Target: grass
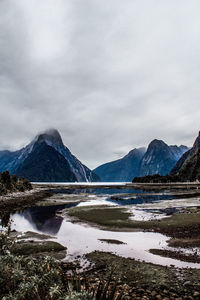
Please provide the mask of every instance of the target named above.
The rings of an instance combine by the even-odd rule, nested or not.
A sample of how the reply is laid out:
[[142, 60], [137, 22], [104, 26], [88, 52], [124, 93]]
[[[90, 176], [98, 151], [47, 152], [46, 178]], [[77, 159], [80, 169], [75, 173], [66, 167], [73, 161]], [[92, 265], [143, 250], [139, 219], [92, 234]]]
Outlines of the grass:
[[67, 211], [67, 212], [70, 216], [78, 218], [79, 220], [94, 223], [102, 226], [115, 227], [125, 227], [127, 226], [129, 222], [129, 217], [132, 215], [124, 208], [116, 208], [104, 206], [97, 206], [93, 207], [82, 207], [72, 208], [68, 210]]
[[194, 210], [179, 213], [175, 214], [170, 217], [159, 220], [145, 221], [137, 221], [130, 219], [131, 213], [125, 208], [112, 207], [100, 206], [96, 207], [79, 207], [71, 208], [67, 210], [67, 214], [79, 221], [83, 221], [98, 225], [98, 226], [120, 231], [126, 229], [130, 231], [134, 229], [151, 230], [164, 233], [173, 237], [182, 238], [196, 237], [199, 238], [200, 234], [200, 214], [199, 210]]
[[11, 253], [17, 255], [30, 255], [38, 253], [47, 252], [59, 252], [65, 250], [66, 250], [66, 248], [60, 244], [56, 242], [52, 241], [46, 241], [44, 242], [22, 242], [14, 244], [14, 245], [11, 250]]
[[30, 231], [26, 231], [28, 232], [25, 232], [22, 236], [18, 237], [18, 240], [33, 238], [40, 240], [42, 240], [51, 239], [52, 237], [52, 236], [44, 234], [40, 234], [35, 232]]
[[177, 259], [185, 262], [200, 263], [200, 256], [194, 253], [195, 254], [186, 254], [181, 251], [161, 250], [163, 249], [150, 249], [149, 252], [153, 254], [157, 255], [174, 259]]
[[171, 247], [180, 247], [185, 248], [200, 247], [200, 238], [199, 238], [177, 239], [173, 238], [175, 239], [171, 239], [168, 241], [168, 245]]
[[[113, 276], [118, 277], [120, 276], [122, 281], [127, 283], [130, 286], [137, 288], [148, 288], [148, 290], [162, 290], [166, 289], [172, 293], [176, 293], [177, 291], [181, 294], [185, 288], [183, 284], [185, 282], [189, 280], [192, 282], [193, 288], [191, 289], [200, 289], [200, 284], [199, 280], [200, 276], [200, 270], [180, 269], [178, 273], [173, 270], [175, 269], [156, 265], [150, 264], [144, 262], [136, 261], [132, 259], [120, 257], [113, 254], [102, 252], [97, 251], [87, 254], [87, 258], [98, 266], [102, 264], [105, 265], [105, 274], [108, 273], [108, 269], [114, 267], [114, 272]], [[182, 280], [184, 277], [184, 282]]]

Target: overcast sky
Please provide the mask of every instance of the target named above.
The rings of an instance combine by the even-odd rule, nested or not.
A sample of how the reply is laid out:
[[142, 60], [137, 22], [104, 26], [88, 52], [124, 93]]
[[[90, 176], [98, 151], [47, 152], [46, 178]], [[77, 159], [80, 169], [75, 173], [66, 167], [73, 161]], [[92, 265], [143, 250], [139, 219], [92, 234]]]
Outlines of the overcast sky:
[[154, 138], [162, 139], [169, 144], [192, 144], [200, 128], [200, 0], [91, 0], [0, 0], [0, 149], [16, 149], [27, 144], [38, 132], [54, 127], [60, 131], [64, 142], [75, 155], [89, 167], [93, 168], [102, 163], [119, 158], [133, 148], [147, 145]]

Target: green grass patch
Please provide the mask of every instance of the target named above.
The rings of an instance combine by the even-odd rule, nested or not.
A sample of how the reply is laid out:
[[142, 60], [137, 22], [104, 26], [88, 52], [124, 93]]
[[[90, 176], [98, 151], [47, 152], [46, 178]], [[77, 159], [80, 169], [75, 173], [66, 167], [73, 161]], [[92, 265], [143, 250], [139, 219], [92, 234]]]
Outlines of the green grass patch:
[[185, 248], [200, 247], [200, 238], [193, 238], [185, 239], [187, 238], [183, 239], [177, 239], [173, 238], [175, 239], [171, 239], [168, 241], [168, 245], [171, 247], [178, 247]]
[[93, 207], [82, 207], [72, 208], [66, 211], [71, 216], [75, 217], [83, 221], [94, 223], [102, 226], [115, 227], [124, 227], [128, 226], [129, 222], [129, 217], [132, 215], [124, 208], [117, 208], [102, 206]]
[[11, 253], [17, 255], [30, 255], [38, 253], [46, 252], [48, 253], [53, 252], [57, 252], [61, 251], [66, 250], [66, 248], [60, 244], [56, 242], [52, 241], [46, 241], [44, 242], [22, 242], [14, 244], [14, 245], [11, 249]]
[[125, 208], [101, 206], [96, 207], [92, 207], [81, 207], [71, 208], [67, 210], [67, 214], [80, 220], [98, 225], [112, 229], [130, 229], [128, 230], [137, 229], [152, 230], [164, 233], [177, 238], [183, 237], [185, 238], [193, 236], [200, 237], [200, 211], [178, 213], [173, 215], [170, 217], [159, 220], [145, 221], [137, 221], [130, 219], [131, 213]]
[[200, 256], [199, 256], [196, 254], [186, 254], [181, 251], [164, 250], [162, 249], [150, 249], [149, 251], [150, 253], [164, 257], [166, 257], [179, 260], [186, 262], [196, 263], [200, 263]]
[[26, 231], [28, 232], [25, 232], [22, 236], [18, 237], [18, 240], [27, 239], [34, 238], [40, 240], [44, 240], [53, 238], [52, 236], [44, 234], [40, 234], [35, 232], [30, 231]]
[[179, 274], [172, 268], [165, 267], [157, 265], [149, 264], [144, 262], [136, 261], [132, 259], [120, 257], [110, 253], [102, 252], [98, 251], [94, 251], [94, 252], [87, 254], [87, 258], [98, 266], [99, 265], [105, 265], [106, 271], [109, 274], [108, 270], [114, 268], [114, 272], [113, 276], [117, 278], [121, 277], [121, 280], [127, 282], [131, 286], [135, 288], [147, 288], [151, 290], [163, 290], [165, 289], [173, 293], [184, 291], [183, 281], [180, 277], [180, 272], [184, 278], [184, 282], [191, 281], [193, 286], [198, 289], [200, 288], [200, 284], [199, 280], [200, 276], [200, 270], [189, 270], [185, 269], [179, 270]]

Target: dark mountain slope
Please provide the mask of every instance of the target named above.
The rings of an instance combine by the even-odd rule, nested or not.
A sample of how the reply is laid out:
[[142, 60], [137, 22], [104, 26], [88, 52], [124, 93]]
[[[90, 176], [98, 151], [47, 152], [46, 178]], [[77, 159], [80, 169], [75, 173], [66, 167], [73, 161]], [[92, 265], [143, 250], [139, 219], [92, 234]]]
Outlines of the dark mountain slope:
[[60, 182], [73, 182], [77, 180], [75, 176], [71, 170], [69, 165], [65, 158], [60, 154], [53, 148], [49, 146], [43, 141], [39, 141], [34, 147], [32, 151], [29, 155], [18, 168], [15, 172], [17, 176], [22, 176], [32, 181], [55, 182], [53, 181]]
[[139, 172], [139, 168], [142, 157], [143, 157], [146, 150], [145, 148], [140, 148], [138, 149], [134, 149], [121, 159], [111, 162], [102, 165], [93, 170], [101, 179], [102, 181], [107, 182], [127, 182], [131, 181], [133, 177], [138, 176]]
[[[34, 138], [32, 142], [25, 147], [19, 150], [14, 152], [8, 151], [0, 151], [0, 172], [7, 170], [12, 174], [18, 172], [25, 177], [34, 173], [34, 181], [45, 181], [50, 177], [50, 180], [53, 181], [53, 174], [55, 175], [55, 181], [72, 181], [72, 176], [68, 177], [67, 174], [69, 175], [69, 169], [74, 174], [73, 181], [84, 181], [82, 182], [91, 181], [100, 181], [99, 177], [77, 159], [63, 143], [62, 139], [58, 131], [54, 129], [50, 129], [38, 135]], [[42, 143], [42, 142], [53, 149], [54, 149], [54, 155], [49, 158], [49, 152], [47, 152], [47, 157], [50, 159], [55, 159], [57, 152], [57, 163], [54, 163], [54, 161], [49, 161], [49, 167], [51, 164], [51, 168], [48, 171], [47, 167], [46, 169], [45, 175], [41, 170], [41, 161], [38, 165], [38, 153], [35, 149], [37, 145]], [[59, 177], [58, 172], [59, 169], [58, 162], [61, 158], [65, 160], [65, 166], [67, 166], [66, 173], [64, 173], [63, 162], [61, 168], [62, 170]], [[33, 168], [33, 173], [31, 169], [28, 172], [27, 163], [27, 158], [30, 164], [28, 168]], [[53, 165], [56, 168], [53, 173]], [[46, 174], [50, 171], [49, 177]], [[43, 158], [45, 158], [45, 153], [43, 153]], [[38, 173], [36, 171], [38, 167]], [[42, 176], [43, 173], [44, 179]], [[44, 148], [47, 150], [48, 148]]]
[[147, 151], [144, 156], [141, 162], [140, 171], [140, 177], [156, 174], [165, 175], [169, 173], [176, 163], [177, 161], [188, 148], [185, 146], [169, 146], [161, 140], [154, 139], [149, 145]]
[[100, 181], [99, 177], [93, 172], [78, 160], [63, 143], [62, 139], [59, 133], [56, 129], [50, 129], [45, 132], [41, 134], [40, 134], [34, 139], [39, 140], [37, 139], [42, 140], [48, 145], [52, 147], [62, 155], [63, 155], [69, 164], [72, 172], [73, 172], [79, 182], [92, 181]]
[[192, 148], [183, 155], [172, 170], [170, 174], [171, 175], [176, 175], [179, 179], [181, 181], [189, 181], [200, 180], [200, 131], [199, 134]]

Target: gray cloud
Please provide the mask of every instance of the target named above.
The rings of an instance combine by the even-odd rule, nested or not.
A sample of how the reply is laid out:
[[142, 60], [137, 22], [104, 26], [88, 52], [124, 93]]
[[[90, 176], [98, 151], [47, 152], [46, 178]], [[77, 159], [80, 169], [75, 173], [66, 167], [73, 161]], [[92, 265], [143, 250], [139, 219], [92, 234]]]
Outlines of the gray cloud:
[[160, 138], [171, 144], [184, 144], [191, 145], [199, 129], [200, 61], [200, 23], [199, 14], [200, 4], [198, 0], [124, 0], [68, 0], [46, 0], [0, 0], [0, 132], [0, 149], [15, 149], [24, 145], [39, 132], [49, 127], [55, 127], [60, 131], [65, 143], [78, 158], [91, 168], [95, 167], [99, 164], [119, 157], [135, 147], [146, 146], [153, 138]]

